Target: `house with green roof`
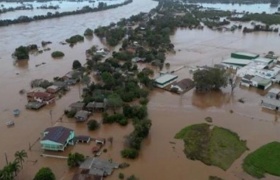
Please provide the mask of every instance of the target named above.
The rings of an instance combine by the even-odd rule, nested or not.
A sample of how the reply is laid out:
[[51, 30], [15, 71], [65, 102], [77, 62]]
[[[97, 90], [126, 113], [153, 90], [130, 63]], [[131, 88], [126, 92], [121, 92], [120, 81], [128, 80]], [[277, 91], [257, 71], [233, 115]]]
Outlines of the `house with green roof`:
[[42, 149], [46, 150], [55, 151], [64, 151], [65, 148], [69, 145], [74, 145], [74, 140], [75, 134], [73, 130], [71, 129], [60, 126], [56, 126], [54, 127], [50, 127], [46, 129], [43, 133], [43, 137], [41, 141], [40, 142]]
[[266, 90], [268, 88], [272, 85], [272, 81], [270, 79], [266, 79], [259, 76], [256, 76], [251, 79], [252, 86], [256, 87], [260, 89]]

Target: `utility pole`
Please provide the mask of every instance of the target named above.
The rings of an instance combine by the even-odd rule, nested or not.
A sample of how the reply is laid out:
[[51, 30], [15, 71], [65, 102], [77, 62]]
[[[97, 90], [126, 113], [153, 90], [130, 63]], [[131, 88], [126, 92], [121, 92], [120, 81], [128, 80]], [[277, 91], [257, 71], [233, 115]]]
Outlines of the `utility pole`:
[[8, 160], [7, 155], [8, 154], [4, 153], [5, 157], [6, 165], [8, 165]]
[[52, 110], [49, 111], [50, 117], [51, 125], [52, 127]]

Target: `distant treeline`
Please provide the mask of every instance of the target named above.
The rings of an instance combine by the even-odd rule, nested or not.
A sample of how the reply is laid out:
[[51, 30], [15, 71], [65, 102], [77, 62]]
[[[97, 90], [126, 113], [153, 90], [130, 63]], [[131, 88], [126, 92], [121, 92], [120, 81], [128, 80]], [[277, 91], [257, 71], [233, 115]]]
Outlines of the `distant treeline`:
[[[274, 0], [183, 0], [184, 2], [195, 3], [220, 3], [235, 4], [251, 4], [266, 3], [271, 3], [271, 1], [276, 1]], [[275, 0], [277, 1], [279, 0]]]
[[94, 8], [87, 6], [86, 6], [79, 10], [70, 11], [66, 12], [56, 12], [54, 13], [48, 12], [47, 15], [38, 15], [31, 17], [25, 16], [21, 16], [16, 19], [12, 20], [7, 19], [3, 20], [0, 20], [0, 26], [7, 26], [12, 24], [25, 23], [40, 20], [55, 18], [72, 15], [81, 14], [87, 13], [100, 11], [110, 9], [116, 8], [130, 3], [134, 1], [132, 0], [128, 0], [120, 4], [113, 5], [109, 5], [109, 7], [106, 3], [100, 2], [98, 6], [99, 7]]

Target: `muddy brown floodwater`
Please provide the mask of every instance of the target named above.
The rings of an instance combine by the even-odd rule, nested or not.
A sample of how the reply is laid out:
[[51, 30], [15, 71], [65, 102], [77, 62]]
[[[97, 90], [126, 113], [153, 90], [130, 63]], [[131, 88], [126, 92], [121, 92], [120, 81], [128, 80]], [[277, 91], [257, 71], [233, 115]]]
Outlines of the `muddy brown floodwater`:
[[[117, 179], [119, 171], [128, 176], [133, 174], [143, 180], [151, 180], [188, 179], [201, 180], [208, 179], [208, 175], [215, 175], [229, 180], [254, 179], [244, 173], [241, 168], [242, 160], [249, 152], [253, 151], [262, 145], [275, 140], [279, 141], [280, 133], [279, 115], [269, 111], [264, 111], [260, 106], [260, 99], [264, 92], [253, 89], [237, 87], [232, 95], [229, 88], [225, 88], [218, 92], [213, 92], [203, 95], [196, 93], [192, 90], [180, 96], [161, 90], [155, 90], [150, 94], [149, 117], [152, 121], [152, 125], [149, 137], [144, 141], [139, 158], [135, 160], [125, 160], [120, 157], [120, 151], [123, 147], [124, 137], [133, 130], [133, 126], [122, 127], [115, 125], [105, 125], [95, 132], [88, 132], [84, 124], [75, 124], [72, 119], [63, 118], [62, 122], [56, 122], [63, 113], [64, 109], [73, 102], [79, 100], [79, 92], [78, 87], [72, 87], [70, 92], [57, 101], [55, 105], [44, 108], [37, 112], [25, 110], [26, 97], [18, 93], [20, 89], [29, 89], [29, 82], [35, 78], [45, 78], [50, 80], [55, 76], [60, 76], [70, 70], [74, 59], [85, 61], [85, 50], [93, 44], [104, 45], [95, 37], [71, 48], [58, 43], [73, 34], [82, 33], [86, 27], [94, 28], [100, 25], [105, 25], [124, 17], [128, 17], [141, 11], [147, 11], [156, 6], [156, 2], [148, 0], [135, 0], [132, 4], [115, 9], [102, 12], [73, 16], [0, 28], [1, 34], [1, 43], [0, 54], [1, 58], [0, 75], [0, 110], [1, 114], [0, 125], [0, 168], [5, 165], [4, 153], [8, 155], [8, 160], [13, 160], [13, 154], [18, 150], [25, 149], [28, 153], [28, 158], [17, 178], [19, 180], [32, 179], [41, 166], [47, 166], [51, 168], [58, 179], [70, 180], [75, 170], [69, 170], [64, 159], [47, 158], [41, 157], [42, 151], [37, 140], [44, 129], [53, 125], [61, 125], [74, 129], [77, 135], [88, 134], [93, 137], [114, 137], [113, 146], [105, 145], [109, 152], [101, 154], [101, 158], [111, 158], [117, 162], [127, 162], [131, 164], [129, 168], [122, 170], [116, 170], [113, 175], [106, 179]], [[171, 69], [175, 69], [181, 66], [212, 65], [229, 56], [230, 52], [238, 50], [253, 52], [262, 54], [273, 51], [280, 56], [279, 43], [279, 36], [274, 33], [253, 33], [244, 35], [241, 31], [231, 32], [215, 32], [206, 28], [202, 30], [192, 30], [178, 29], [171, 38], [177, 52], [166, 56], [171, 65]], [[196, 123], [203, 123], [206, 116], [212, 116], [214, 125], [227, 128], [239, 134], [242, 139], [246, 140], [250, 151], [245, 152], [226, 172], [216, 167], [207, 166], [198, 161], [187, 160], [183, 152], [183, 141], [175, 140], [174, 135], [184, 127]], [[16, 46], [39, 43], [43, 40], [49, 40], [54, 42], [50, 45], [51, 51], [47, 51], [40, 55], [32, 55], [29, 61], [14, 65], [10, 55]], [[50, 153], [56, 155], [67, 156], [69, 152], [80, 152], [90, 157], [92, 144], [78, 144], [62, 153]], [[52, 50], [62, 50], [67, 55], [63, 58], [55, 60], [49, 57]], [[190, 77], [189, 69], [185, 68], [177, 72], [180, 78]], [[12, 115], [13, 108], [19, 108], [22, 112], [20, 116], [15, 119]], [[15, 127], [7, 128], [4, 123], [10, 119], [15, 121]], [[102, 120], [99, 113], [93, 115], [93, 119]], [[46, 61], [46, 64], [36, 68], [35, 65]], [[244, 98], [245, 103], [238, 103], [239, 98]], [[271, 176], [265, 178], [273, 180], [278, 178]], [[29, 143], [34, 146], [29, 150]], [[49, 116], [52, 109], [52, 118]]]

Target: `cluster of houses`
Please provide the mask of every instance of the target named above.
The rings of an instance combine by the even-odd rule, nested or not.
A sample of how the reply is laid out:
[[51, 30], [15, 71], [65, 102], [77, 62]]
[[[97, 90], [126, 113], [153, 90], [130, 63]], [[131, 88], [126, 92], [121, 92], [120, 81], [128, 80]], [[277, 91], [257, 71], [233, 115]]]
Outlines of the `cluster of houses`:
[[90, 115], [95, 111], [101, 111], [103, 112], [107, 107], [107, 100], [105, 99], [103, 99], [103, 102], [97, 102], [95, 101], [87, 103], [87, 104], [83, 102], [77, 102], [70, 104], [67, 110], [66, 109], [67, 114], [69, 112], [73, 112], [75, 113], [74, 116], [77, 122], [82, 122], [87, 121]]
[[278, 60], [271, 56], [261, 57], [257, 54], [242, 52], [233, 52], [235, 53], [231, 53], [231, 57], [227, 59], [223, 60], [221, 64], [227, 67], [236, 69], [236, 76], [241, 78], [240, 85], [242, 86], [251, 87], [256, 87], [260, 89], [266, 90], [267, 89], [274, 83], [279, 83], [280, 81], [280, 65], [277, 64]]
[[[42, 150], [55, 151], [64, 151], [67, 146], [72, 146], [79, 142], [85, 143], [89, 143], [92, 139], [97, 145], [93, 147], [93, 153], [97, 153], [104, 144], [107, 141], [103, 138], [97, 138], [93, 139], [88, 136], [80, 135], [82, 136], [76, 136], [74, 130], [61, 126], [48, 127], [42, 134], [42, 137], [40, 142]], [[119, 168], [119, 164], [115, 163], [111, 161], [103, 160], [99, 158], [95, 157], [87, 157], [85, 161], [80, 164], [80, 173], [76, 175], [74, 179], [85, 179], [90, 178], [101, 179], [112, 174], [113, 170]]]
[[27, 94], [27, 98], [28, 102], [26, 106], [27, 109], [37, 110], [41, 108], [46, 105], [55, 103], [55, 102], [57, 95], [61, 94], [61, 92], [65, 92], [69, 90], [69, 85], [74, 85], [78, 82], [78, 78], [81, 73], [80, 71], [70, 71], [62, 77], [61, 78], [57, 78], [55, 81], [51, 82], [48, 81], [43, 79], [36, 79], [31, 82], [31, 86], [32, 88]]
[[265, 108], [278, 111], [280, 107], [280, 89], [274, 88], [268, 89], [275, 83], [280, 83], [280, 66], [278, 63], [278, 57], [275, 56], [273, 52], [269, 52], [265, 57], [261, 57], [257, 54], [241, 52], [232, 53], [230, 58], [223, 61], [222, 64], [227, 67], [234, 68], [236, 69], [236, 76], [241, 78], [240, 83], [241, 86], [251, 87], [255, 87], [260, 89], [265, 90], [269, 89], [266, 95], [262, 98], [261, 103], [261, 107]]

